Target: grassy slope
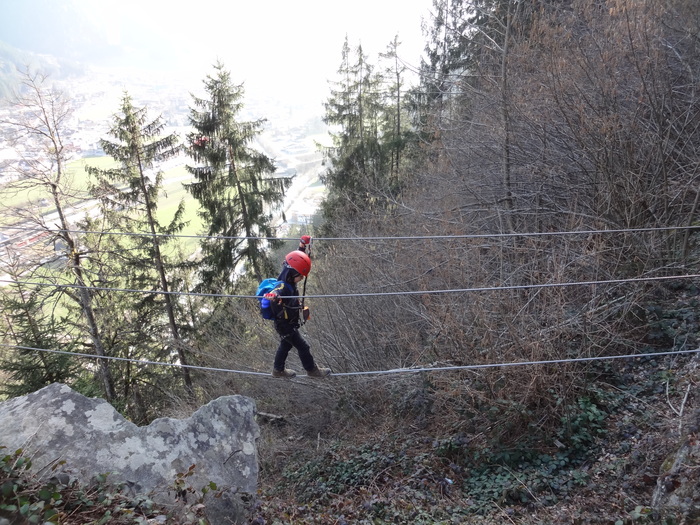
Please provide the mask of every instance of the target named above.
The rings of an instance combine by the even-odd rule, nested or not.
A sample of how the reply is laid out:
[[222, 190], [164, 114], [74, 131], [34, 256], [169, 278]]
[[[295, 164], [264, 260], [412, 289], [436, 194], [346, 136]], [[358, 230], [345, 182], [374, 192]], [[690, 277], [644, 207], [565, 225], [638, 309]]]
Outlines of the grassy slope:
[[[688, 420], [690, 409], [680, 418], [670, 406], [680, 407], [685, 387], [696, 380], [691, 358], [636, 359], [615, 366], [616, 370], [590, 386], [600, 393], [602, 416], [595, 436], [578, 450], [572, 450], [570, 442], [556, 453], [540, 454], [508, 461], [501, 455], [483, 453], [476, 435], [452, 435], [449, 428], [441, 428], [439, 414], [433, 414], [431, 426], [415, 431], [411, 421], [398, 422], [388, 429], [385, 421], [375, 421], [374, 425], [344, 425], [342, 429], [327, 429], [325, 435], [336, 436], [329, 441], [297, 435], [305, 417], [290, 416], [285, 427], [264, 426], [260, 491], [259, 523], [276, 524], [368, 524], [401, 523], [447, 524], [458, 523], [483, 524], [616, 524], [662, 523], [671, 524], [691, 523], [672, 511], [655, 516], [649, 506], [665, 458], [677, 448], [680, 420]], [[671, 387], [669, 402], [664, 395], [667, 379]]]
[[[201, 221], [198, 216], [195, 202], [191, 198], [182, 184], [187, 181], [188, 175], [184, 166], [180, 166], [163, 172], [163, 188], [159, 199], [158, 218], [163, 224], [167, 224], [172, 218], [181, 200], [186, 200], [184, 220], [189, 224], [183, 231], [181, 235], [196, 235], [201, 233]], [[85, 170], [86, 165], [105, 169], [114, 166], [114, 161], [109, 157], [91, 157], [72, 161], [68, 163], [65, 183], [67, 188], [71, 188], [71, 194], [78, 196], [77, 201], [90, 198], [87, 193], [90, 178]], [[45, 213], [51, 213], [54, 208], [47, 192], [40, 188], [18, 192], [3, 192], [3, 206], [10, 208], [30, 208], [38, 209]], [[188, 249], [196, 245], [196, 240], [190, 239], [182, 240]]]

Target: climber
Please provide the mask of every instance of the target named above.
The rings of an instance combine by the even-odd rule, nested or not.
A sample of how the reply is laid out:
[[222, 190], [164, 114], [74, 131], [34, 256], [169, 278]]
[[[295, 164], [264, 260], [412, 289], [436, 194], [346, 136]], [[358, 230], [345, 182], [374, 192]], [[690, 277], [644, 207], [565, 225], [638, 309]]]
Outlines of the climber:
[[299, 332], [302, 321], [308, 319], [308, 309], [304, 308], [303, 303], [300, 299], [297, 284], [309, 274], [311, 267], [311, 259], [306, 252], [311, 242], [311, 236], [305, 235], [301, 237], [298, 250], [289, 253], [285, 258], [282, 270], [277, 280], [282, 281], [271, 291], [263, 296], [270, 301], [274, 317], [275, 328], [280, 336], [280, 343], [275, 356], [272, 375], [279, 378], [292, 378], [296, 376], [296, 372], [285, 365], [288, 354], [292, 347], [296, 348], [301, 362], [309, 377], [320, 378], [329, 376], [332, 371], [328, 368], [322, 368], [317, 366], [310, 351], [310, 346]]

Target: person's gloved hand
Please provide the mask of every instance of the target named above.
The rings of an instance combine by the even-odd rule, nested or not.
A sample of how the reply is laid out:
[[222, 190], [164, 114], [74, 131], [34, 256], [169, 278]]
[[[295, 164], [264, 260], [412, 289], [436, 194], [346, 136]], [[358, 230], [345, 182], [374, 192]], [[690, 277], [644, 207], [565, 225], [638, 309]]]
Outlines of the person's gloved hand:
[[274, 300], [278, 298], [278, 296], [277, 292], [269, 292], [265, 294], [262, 296], [266, 299], [270, 300]]

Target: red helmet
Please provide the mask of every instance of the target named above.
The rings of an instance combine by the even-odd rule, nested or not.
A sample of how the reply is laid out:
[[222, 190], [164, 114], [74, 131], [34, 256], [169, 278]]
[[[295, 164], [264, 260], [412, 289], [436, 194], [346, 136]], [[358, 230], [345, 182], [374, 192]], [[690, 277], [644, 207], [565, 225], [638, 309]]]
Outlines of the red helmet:
[[285, 258], [286, 264], [292, 268], [305, 277], [309, 274], [311, 267], [311, 261], [309, 257], [306, 253], [297, 250], [289, 253]]

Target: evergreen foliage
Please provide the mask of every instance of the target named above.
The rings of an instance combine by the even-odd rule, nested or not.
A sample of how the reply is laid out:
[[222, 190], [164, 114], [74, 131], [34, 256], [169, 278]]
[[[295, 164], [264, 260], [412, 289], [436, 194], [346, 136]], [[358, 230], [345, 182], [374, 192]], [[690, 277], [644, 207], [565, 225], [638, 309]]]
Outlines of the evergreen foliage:
[[0, 291], [0, 305], [4, 314], [1, 326], [0, 340], [9, 340], [21, 348], [0, 354], [0, 369], [8, 375], [0, 386], [0, 396], [15, 397], [30, 393], [54, 383], [63, 383], [74, 385], [77, 390], [81, 390], [79, 382], [82, 373], [79, 361], [66, 354], [38, 352], [32, 349], [55, 349], [60, 348], [62, 352], [72, 352], [78, 344], [64, 336], [65, 332], [69, 331], [66, 323], [62, 322], [53, 315], [44, 313], [44, 306], [50, 298], [44, 295], [45, 290], [40, 287], [26, 289], [20, 283]]
[[[468, 51], [469, 13], [472, 12], [470, 3], [458, 1], [454, 2], [447, 0], [433, 0], [432, 26], [424, 28], [427, 38], [424, 55], [421, 59], [420, 70], [421, 87], [420, 92], [422, 96], [419, 107], [424, 111], [441, 105], [446, 98], [457, 86], [460, 73], [465, 71], [470, 60]], [[424, 125], [428, 124], [423, 120]]]
[[[136, 297], [131, 307], [126, 308], [141, 320], [134, 326], [155, 332], [148, 338], [144, 332], [134, 343], [137, 349], [147, 341], [158, 349], [164, 334], [157, 331], [159, 312], [165, 309], [170, 337], [170, 347], [176, 352], [181, 363], [188, 364], [188, 358], [180, 333], [181, 328], [179, 320], [182, 316], [170, 293], [172, 287], [172, 271], [182, 262], [170, 263], [166, 250], [173, 240], [170, 236], [181, 231], [185, 225], [182, 221], [185, 202], [181, 201], [169, 224], [162, 226], [157, 215], [158, 198], [162, 188], [162, 174], [156, 164], [176, 154], [179, 148], [177, 134], [162, 136], [164, 124], [160, 117], [153, 120], [148, 119], [146, 108], [134, 108], [130, 95], [125, 92], [109, 133], [113, 140], [101, 139], [100, 144], [103, 150], [118, 162], [118, 166], [110, 169], [90, 167], [85, 168], [96, 180], [91, 189], [92, 194], [101, 200], [102, 228], [137, 234], [129, 237], [110, 239], [111, 249], [100, 249], [99, 245], [104, 242], [99, 234], [95, 239], [95, 253], [104, 255], [97, 270], [99, 274], [128, 276], [123, 285], [164, 292]], [[188, 368], [182, 368], [185, 385], [191, 389], [192, 383]], [[146, 354], [167, 355], [167, 351], [152, 350]]]
[[235, 85], [222, 63], [216, 63], [213, 74], [207, 76], [204, 82], [205, 98], [193, 96], [194, 105], [191, 109], [190, 122], [194, 130], [188, 137], [188, 153], [197, 164], [188, 168], [196, 180], [186, 187], [200, 205], [200, 214], [207, 229], [207, 235], [218, 238], [202, 240], [201, 288], [218, 292], [232, 289], [233, 274], [241, 269], [259, 281], [273, 270], [266, 254], [267, 244], [256, 237], [273, 237], [274, 232], [271, 225], [272, 213], [283, 202], [284, 192], [291, 182], [290, 178], [274, 176], [275, 166], [273, 160], [253, 147], [253, 142], [262, 129], [265, 120], [240, 121], [243, 104], [244, 89], [242, 85]]
[[382, 56], [389, 64], [387, 68], [378, 72], [363, 51], [361, 46], [352, 49], [346, 37], [342, 50], [341, 64], [337, 72], [338, 77], [325, 104], [324, 122], [330, 126], [333, 145], [325, 150], [326, 172], [322, 178], [329, 192], [322, 208], [326, 221], [326, 228], [338, 227], [338, 220], [352, 220], [359, 212], [387, 209], [400, 190], [400, 179], [402, 152], [406, 147], [411, 136], [406, 116], [406, 104], [402, 97], [404, 69], [398, 60], [398, 38], [394, 39]]
[[380, 60], [384, 61], [385, 65], [382, 72], [384, 79], [383, 109], [380, 127], [380, 131], [389, 160], [388, 174], [390, 194], [394, 195], [400, 191], [405, 173], [410, 165], [404, 156], [408, 146], [415, 141], [415, 132], [410, 126], [410, 114], [407, 108], [407, 96], [405, 83], [406, 67], [400, 57], [400, 42], [397, 35], [389, 44], [385, 52], [380, 54]]

